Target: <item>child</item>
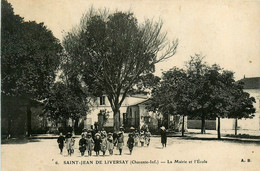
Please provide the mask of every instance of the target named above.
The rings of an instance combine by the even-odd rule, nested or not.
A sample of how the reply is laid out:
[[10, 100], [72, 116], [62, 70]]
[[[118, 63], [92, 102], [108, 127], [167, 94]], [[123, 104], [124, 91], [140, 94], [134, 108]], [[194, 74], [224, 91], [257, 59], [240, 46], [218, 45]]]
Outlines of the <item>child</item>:
[[86, 142], [87, 146], [86, 144], [86, 149], [88, 152], [88, 156], [91, 156], [92, 155], [92, 151], [94, 146], [94, 141], [92, 137], [92, 134], [91, 133], [87, 133]]
[[74, 154], [74, 150], [75, 140], [75, 136], [74, 138], [72, 134], [72, 140], [71, 149], [71, 153]]
[[140, 140], [141, 146], [144, 146], [145, 136], [144, 131], [141, 131]]
[[101, 142], [101, 137], [99, 133], [96, 133], [95, 136], [94, 142], [95, 146], [94, 147], [94, 152], [95, 150], [97, 157], [99, 154], [100, 149], [101, 151], [101, 144], [102, 140]]
[[107, 132], [103, 129], [105, 128], [102, 128], [101, 133], [101, 138], [104, 134], [105, 136], [106, 138], [107, 136]]
[[120, 155], [122, 155], [122, 151], [124, 143], [124, 137], [122, 132], [120, 131], [118, 134], [117, 142], [117, 146], [119, 150]]
[[60, 135], [57, 140], [59, 146], [60, 152], [60, 154], [62, 154], [64, 146], [64, 143], [65, 139], [61, 131]]
[[110, 155], [113, 155], [113, 151], [114, 145], [112, 133], [108, 133], [107, 142], [107, 148], [108, 150]]
[[138, 146], [139, 138], [139, 134], [137, 130], [136, 129], [134, 138], [135, 146]]
[[162, 126], [161, 129], [161, 138], [162, 148], [166, 147], [167, 141], [167, 132], [164, 126]]
[[79, 140], [79, 149], [81, 153], [81, 157], [82, 155], [83, 157], [86, 150], [86, 147], [87, 143], [85, 138], [85, 134], [83, 132], [81, 136], [83, 137]]
[[106, 134], [104, 134], [100, 137], [102, 137], [101, 140], [101, 150], [103, 153], [103, 155], [104, 157], [107, 149], [107, 141]]
[[145, 140], [147, 147], [149, 146], [150, 142], [151, 132], [150, 134], [149, 129], [147, 129], [147, 132], [145, 134]]
[[114, 146], [116, 146], [117, 145], [117, 141], [118, 135], [115, 131], [113, 134]]
[[65, 138], [67, 138], [65, 140], [66, 148], [68, 152], [68, 155], [70, 155], [70, 157], [73, 152], [74, 140], [71, 133], [69, 132], [68, 132]]
[[129, 134], [129, 137], [127, 143], [130, 153], [131, 156], [133, 148], [134, 144], [134, 141], [133, 134]]

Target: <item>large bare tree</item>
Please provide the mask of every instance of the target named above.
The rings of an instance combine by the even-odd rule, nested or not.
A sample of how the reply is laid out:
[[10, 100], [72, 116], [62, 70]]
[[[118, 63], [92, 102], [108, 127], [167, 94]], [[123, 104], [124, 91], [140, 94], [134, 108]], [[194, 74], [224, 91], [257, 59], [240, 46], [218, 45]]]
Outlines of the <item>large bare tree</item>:
[[72, 29], [64, 38], [63, 45], [69, 58], [67, 61], [78, 75], [78, 78], [87, 85], [90, 90], [95, 94], [103, 93], [107, 95], [113, 111], [114, 117], [114, 130], [118, 130], [120, 125], [120, 108], [125, 98], [129, 92], [145, 75], [153, 73], [155, 70], [155, 64], [171, 57], [176, 53], [176, 50], [178, 43], [177, 39], [171, 42], [166, 39], [166, 33], [162, 33], [162, 22], [160, 21], [156, 22], [151, 20], [146, 20], [143, 24], [138, 24], [137, 20], [131, 12], [122, 12], [118, 11], [110, 14], [107, 10], [94, 11], [92, 7], [81, 19], [80, 24]]

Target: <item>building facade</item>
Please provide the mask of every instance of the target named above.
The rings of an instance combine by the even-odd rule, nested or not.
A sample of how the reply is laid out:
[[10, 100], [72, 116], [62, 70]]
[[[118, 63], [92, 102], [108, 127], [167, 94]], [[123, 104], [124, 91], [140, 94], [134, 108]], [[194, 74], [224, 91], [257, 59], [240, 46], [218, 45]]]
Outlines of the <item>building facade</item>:
[[[95, 126], [94, 125], [95, 123], [99, 125], [103, 124], [102, 125], [103, 127], [108, 128], [108, 127], [112, 128], [114, 124], [113, 113], [110, 103], [107, 96], [103, 95], [101, 96], [91, 100], [90, 110], [84, 119], [84, 128], [90, 129], [91, 125]], [[139, 95], [127, 96], [123, 102], [120, 108], [120, 125], [122, 125], [125, 127], [132, 126], [136, 127], [140, 126], [139, 120], [140, 122], [141, 113], [138, 108], [139, 107], [131, 107], [137, 104], [147, 100], [148, 96], [144, 94], [143, 95]], [[100, 112], [104, 112], [106, 113], [108, 117], [105, 123], [101, 123], [99, 123], [104, 121], [99, 117]]]
[[[255, 131], [260, 130], [260, 77], [254, 77], [250, 78], [245, 78], [238, 81], [244, 82], [244, 91], [250, 94], [250, 96], [254, 97], [256, 101], [256, 103], [254, 103], [254, 108], [255, 106], [256, 111], [253, 118], [246, 118], [238, 119], [237, 124], [238, 131], [239, 130], [251, 130]], [[231, 130], [235, 129], [235, 124], [236, 120], [234, 119], [230, 119], [225, 118], [221, 119], [221, 129], [224, 130]]]

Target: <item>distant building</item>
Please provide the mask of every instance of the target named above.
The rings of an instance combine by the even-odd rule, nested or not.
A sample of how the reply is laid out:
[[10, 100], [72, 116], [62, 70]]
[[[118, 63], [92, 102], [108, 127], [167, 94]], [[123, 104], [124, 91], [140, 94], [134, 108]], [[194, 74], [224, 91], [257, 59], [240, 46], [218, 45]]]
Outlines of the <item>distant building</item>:
[[[254, 97], [256, 101], [256, 103], [254, 103], [254, 108], [255, 106], [256, 111], [253, 118], [248, 118], [238, 119], [238, 130], [260, 130], [260, 77], [253, 77], [249, 78], [244, 78], [238, 81], [239, 82], [243, 82], [244, 84], [244, 91], [250, 94], [250, 96]], [[221, 129], [226, 130], [235, 129], [235, 119], [231, 119], [223, 118], [225, 119], [221, 119]]]
[[160, 119], [160, 115], [159, 115], [156, 113], [148, 111], [146, 108], [148, 104], [149, 99], [146, 99], [140, 102], [134, 103], [128, 106], [126, 116], [124, 121], [124, 125], [128, 128], [133, 127], [137, 128], [141, 128], [144, 126], [146, 126], [150, 131], [154, 131], [158, 130], [159, 122], [158, 122]]
[[[108, 127], [112, 128], [114, 124], [113, 113], [110, 103], [107, 96], [103, 95], [101, 96], [91, 100], [90, 111], [91, 112], [87, 113], [86, 117], [84, 120], [84, 127], [88, 129], [93, 125], [100, 122], [98, 115], [100, 112], [105, 111], [109, 116], [107, 120], [103, 126], [108, 128]], [[145, 94], [141, 94], [137, 95], [127, 96], [123, 102], [120, 108], [120, 125], [129, 126], [133, 126], [137, 128], [138, 127], [139, 129], [140, 123], [140, 119], [141, 115], [139, 111], [132, 109], [130, 106], [146, 101], [149, 97]], [[132, 115], [130, 115], [131, 110], [132, 111]]]
[[[149, 103], [149, 98], [147, 94], [137, 94], [135, 95], [127, 96], [124, 101], [120, 108], [120, 127], [122, 124], [127, 131], [132, 127], [136, 129], [148, 128], [150, 131], [155, 132], [163, 125], [167, 128], [176, 131], [180, 131], [182, 127], [182, 117], [178, 115], [179, 116], [169, 116], [168, 118], [164, 118], [161, 114], [155, 113], [150, 111], [146, 108]], [[84, 120], [84, 128], [90, 129], [89, 128], [96, 123], [100, 126], [103, 121], [103, 119], [99, 117], [99, 112], [106, 111], [109, 115], [107, 120], [103, 126], [104, 128], [112, 130], [114, 125], [113, 112], [107, 97], [105, 94], [92, 100], [92, 105], [91, 103], [90, 112], [86, 116]], [[185, 117], [185, 130], [187, 130], [187, 117]]]

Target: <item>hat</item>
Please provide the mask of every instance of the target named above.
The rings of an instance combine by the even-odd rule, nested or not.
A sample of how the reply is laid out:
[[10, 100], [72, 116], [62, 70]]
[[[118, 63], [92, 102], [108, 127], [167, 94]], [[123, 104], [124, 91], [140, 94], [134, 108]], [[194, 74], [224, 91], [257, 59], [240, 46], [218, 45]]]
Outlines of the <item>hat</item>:
[[131, 130], [132, 128], [132, 130], [136, 128], [132, 127], [130, 127]]
[[162, 125], [161, 130], [165, 130], [165, 127], [163, 126]]
[[112, 135], [111, 131], [110, 133], [109, 131], [108, 135]]
[[91, 133], [87, 133], [87, 136], [92, 136], [92, 134]]
[[102, 136], [98, 133], [96, 133], [95, 136]]
[[121, 130], [120, 132], [119, 130], [118, 134], [122, 134]]

